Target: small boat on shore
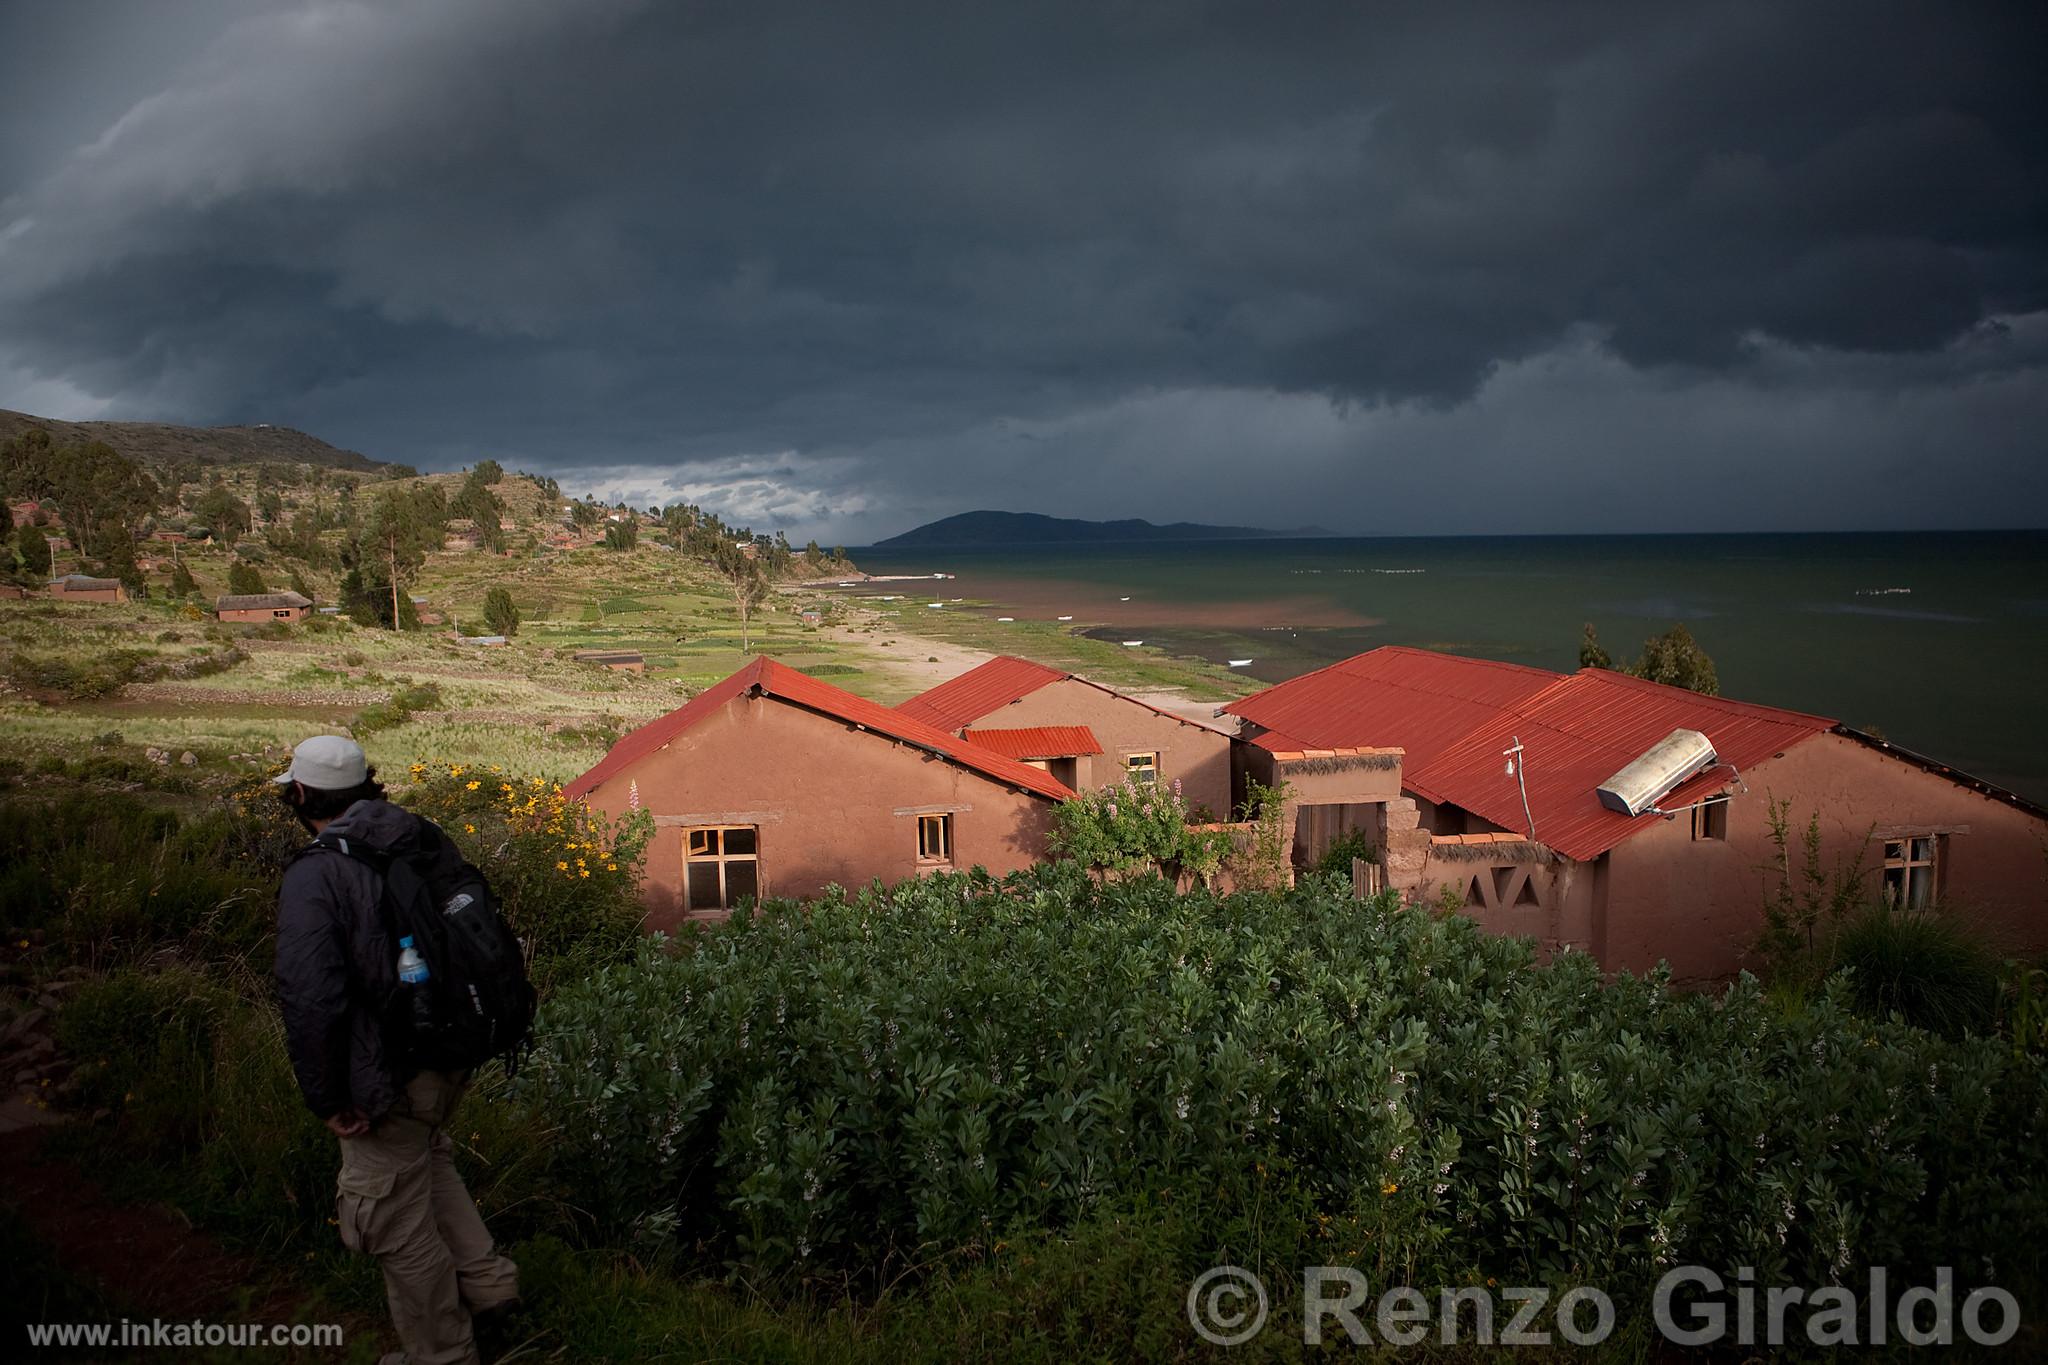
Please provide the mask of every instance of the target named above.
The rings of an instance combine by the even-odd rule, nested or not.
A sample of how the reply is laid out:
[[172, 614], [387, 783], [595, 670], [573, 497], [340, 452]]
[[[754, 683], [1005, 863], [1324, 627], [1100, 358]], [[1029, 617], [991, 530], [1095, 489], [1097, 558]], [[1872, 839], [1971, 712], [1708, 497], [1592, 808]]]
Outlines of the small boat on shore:
[[928, 603], [928, 607], [933, 608], [942, 608], [945, 604], [942, 602], [935, 601]]
[[1234, 659], [1226, 660], [1229, 666], [1235, 668], [1249, 667], [1255, 660], [1247, 658], [1248, 659]]
[[1009, 623], [1014, 621], [1014, 617], [1002, 616], [995, 619], [1000, 623]]
[[1122, 602], [1128, 602], [1132, 599], [1128, 596], [1124, 596], [1119, 599]]
[[1072, 615], [1063, 615], [1056, 618], [1059, 622], [1067, 622], [1073, 620]]
[[1143, 645], [1144, 641], [1141, 639], [1139, 640], [1126, 640], [1121, 643], [1126, 647], [1138, 647]]

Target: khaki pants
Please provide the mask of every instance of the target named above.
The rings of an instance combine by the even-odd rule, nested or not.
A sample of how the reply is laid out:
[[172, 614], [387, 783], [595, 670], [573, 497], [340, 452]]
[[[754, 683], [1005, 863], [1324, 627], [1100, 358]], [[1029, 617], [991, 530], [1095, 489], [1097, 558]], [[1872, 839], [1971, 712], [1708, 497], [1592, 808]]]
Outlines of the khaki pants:
[[351, 1250], [376, 1256], [382, 1267], [393, 1324], [412, 1365], [474, 1365], [478, 1357], [472, 1334], [471, 1314], [510, 1302], [517, 1294], [517, 1266], [496, 1253], [488, 1230], [452, 1163], [449, 1138], [443, 1132], [468, 1082], [458, 1073], [422, 1072], [409, 1083], [396, 1108], [360, 1138], [342, 1140], [336, 1216], [342, 1241]]

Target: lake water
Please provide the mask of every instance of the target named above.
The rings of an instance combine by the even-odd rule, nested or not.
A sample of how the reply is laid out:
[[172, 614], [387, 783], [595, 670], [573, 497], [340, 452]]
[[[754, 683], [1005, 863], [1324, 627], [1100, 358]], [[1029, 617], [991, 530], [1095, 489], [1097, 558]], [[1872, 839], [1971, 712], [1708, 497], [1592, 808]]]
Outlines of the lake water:
[[987, 601], [990, 613], [1040, 619], [1070, 615], [1091, 634], [1214, 659], [1252, 658], [1248, 673], [1275, 682], [1379, 644], [1406, 644], [1567, 670], [1575, 668], [1581, 625], [1591, 621], [1616, 660], [1633, 660], [1646, 636], [1683, 621], [1715, 661], [1725, 695], [1832, 716], [2039, 800], [2048, 799], [2048, 531], [1768, 535], [1344, 539], [852, 552], [868, 573], [955, 573], [944, 594]]

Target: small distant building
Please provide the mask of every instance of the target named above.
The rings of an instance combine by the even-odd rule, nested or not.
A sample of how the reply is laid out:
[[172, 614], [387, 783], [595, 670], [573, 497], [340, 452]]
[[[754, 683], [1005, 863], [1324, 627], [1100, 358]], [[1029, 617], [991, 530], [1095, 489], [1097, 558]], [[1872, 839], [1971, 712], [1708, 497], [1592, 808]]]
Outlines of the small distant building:
[[572, 657], [577, 662], [595, 664], [610, 670], [635, 673], [645, 673], [644, 655], [640, 652], [628, 650], [586, 650], [576, 652]]
[[68, 552], [74, 549], [73, 543], [67, 536], [59, 535], [54, 535], [46, 538], [47, 544], [52, 553]]
[[817, 627], [823, 624], [824, 617], [822, 612], [816, 609], [806, 609], [799, 613], [801, 623], [806, 626]]
[[53, 599], [76, 602], [101, 603], [121, 603], [129, 600], [124, 585], [116, 579], [90, 577], [82, 574], [70, 574], [49, 583], [49, 594]]
[[12, 525], [16, 527], [32, 523], [40, 505], [34, 501], [24, 501], [9, 506]]
[[170, 544], [181, 544], [187, 542], [188, 538], [186, 532], [171, 530], [157, 530], [152, 533], [150, 538], [155, 541]]
[[311, 600], [294, 591], [271, 593], [221, 596], [216, 603], [217, 618], [223, 622], [260, 623], [278, 620], [293, 622], [304, 620], [314, 607]]
[[16, 585], [0, 584], [0, 600], [25, 600], [31, 595], [27, 589]]
[[508, 636], [494, 634], [478, 636], [457, 636], [458, 643], [475, 646], [488, 647], [505, 646], [509, 644]]

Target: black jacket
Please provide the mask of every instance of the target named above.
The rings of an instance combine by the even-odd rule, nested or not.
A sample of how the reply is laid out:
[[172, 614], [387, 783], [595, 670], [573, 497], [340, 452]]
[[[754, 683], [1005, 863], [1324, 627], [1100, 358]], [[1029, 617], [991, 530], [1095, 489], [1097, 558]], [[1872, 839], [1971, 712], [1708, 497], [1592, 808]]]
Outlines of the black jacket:
[[[280, 889], [275, 978], [291, 1061], [307, 1105], [322, 1120], [346, 1109], [356, 1109], [374, 1121], [390, 1111], [403, 1085], [415, 1074], [392, 1044], [391, 1009], [397, 995], [397, 947], [382, 906], [382, 878], [372, 866], [353, 856], [315, 843], [288, 865]], [[410, 850], [431, 823], [387, 801], [359, 801], [327, 826], [322, 839], [387, 855]], [[444, 856], [460, 860], [452, 842], [443, 839]]]

